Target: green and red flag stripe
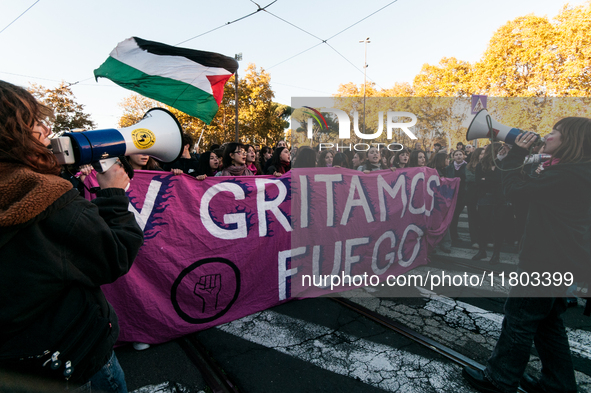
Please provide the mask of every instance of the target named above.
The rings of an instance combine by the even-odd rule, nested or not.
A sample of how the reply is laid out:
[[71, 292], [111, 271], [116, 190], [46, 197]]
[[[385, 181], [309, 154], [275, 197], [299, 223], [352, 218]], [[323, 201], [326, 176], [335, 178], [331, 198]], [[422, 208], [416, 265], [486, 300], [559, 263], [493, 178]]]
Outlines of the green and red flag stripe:
[[216, 53], [176, 47], [135, 37], [132, 37], [118, 44], [104, 63], [94, 71], [95, 78], [104, 77], [123, 87], [166, 104], [190, 115], [198, 118], [209, 124], [217, 112], [223, 96], [225, 82], [238, 70], [238, 62], [233, 58]]

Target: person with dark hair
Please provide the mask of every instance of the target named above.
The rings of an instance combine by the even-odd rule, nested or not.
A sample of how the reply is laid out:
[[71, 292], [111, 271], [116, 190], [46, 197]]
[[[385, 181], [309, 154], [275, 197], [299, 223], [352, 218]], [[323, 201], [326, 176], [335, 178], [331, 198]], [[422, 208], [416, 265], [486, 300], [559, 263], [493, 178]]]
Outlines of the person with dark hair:
[[448, 177], [448, 169], [450, 162], [449, 158], [447, 153], [437, 153], [430, 161], [429, 167], [437, 170], [439, 177]]
[[224, 155], [224, 151], [225, 149], [221, 147], [211, 151], [214, 153], [215, 153], [218, 158], [219, 162], [218, 170], [221, 170], [223, 167], [223, 162], [222, 160]]
[[[513, 285], [504, 307], [505, 314], [501, 334], [484, 371], [465, 368], [462, 375], [480, 392], [515, 392], [519, 385], [528, 392], [577, 392], [577, 385], [567, 336], [561, 315], [566, 311], [567, 306], [565, 298], [566, 286], [535, 284], [535, 276], [541, 272], [552, 272], [566, 278], [569, 273], [574, 282], [590, 282], [591, 240], [591, 122], [590, 118], [570, 117], [558, 121], [546, 137], [544, 151], [552, 156], [539, 177], [522, 177], [519, 172], [528, 151], [538, 138], [534, 133], [523, 133], [516, 138], [514, 146], [503, 160], [502, 186], [504, 194], [510, 197], [518, 196], [527, 200], [529, 204], [526, 227], [519, 256], [518, 272], [529, 275], [534, 281], [529, 285]], [[530, 358], [533, 343], [542, 364], [540, 380], [524, 373]]]
[[465, 144], [464, 146], [463, 142], [458, 142], [456, 146], [456, 150], [460, 150], [464, 151], [465, 149]]
[[489, 261], [492, 265], [500, 263], [500, 251], [505, 230], [504, 225], [504, 218], [506, 214], [506, 204], [501, 185], [501, 171], [496, 167], [500, 164], [497, 159], [497, 155], [501, 147], [501, 143], [495, 142], [486, 146], [484, 154], [482, 158], [476, 167], [475, 176], [478, 195], [477, 209], [478, 213], [478, 218], [476, 231], [479, 248], [478, 253], [473, 256], [471, 260], [481, 260], [487, 257], [486, 248], [491, 230], [493, 239], [493, 255]]
[[246, 164], [246, 152], [243, 144], [235, 142], [227, 144], [224, 151], [223, 160], [222, 160], [224, 166], [222, 170], [215, 175], [217, 176], [252, 176], [253, 174]]
[[288, 147], [287, 144], [288, 143], [284, 140], [281, 140], [277, 142], [274, 148], [274, 150], [275, 150], [280, 147]]
[[466, 145], [464, 150], [466, 155], [466, 162], [470, 162], [472, 154], [474, 150], [475, 149], [473, 145], [469, 144], [467, 145]]
[[213, 152], [221, 147], [219, 144], [218, 144], [215, 143], [210, 146], [209, 151], [212, 151]]
[[269, 166], [270, 164], [270, 160], [273, 154], [273, 150], [271, 147], [267, 146], [263, 146], [260, 151], [260, 158], [259, 156], [260, 165], [262, 169], [262, 174], [266, 174]]
[[354, 169], [357, 167], [352, 166], [352, 161], [354, 157], [356, 152], [353, 150], [345, 150], [342, 152], [346, 155], [348, 164], [348, 169]]
[[364, 164], [366, 159], [366, 155], [365, 152], [360, 151], [356, 151], [351, 162], [351, 169], [356, 169], [363, 165]]
[[332, 167], [333, 165], [334, 153], [332, 150], [322, 150], [320, 154], [319, 159], [318, 157], [317, 167]]
[[371, 146], [367, 153], [367, 159], [363, 164], [356, 169], [365, 173], [369, 173], [373, 171], [378, 170], [388, 169], [387, 166], [383, 165], [381, 158], [379, 149], [375, 146]]
[[196, 178], [199, 180], [203, 180], [208, 177], [212, 177], [216, 175], [218, 171], [219, 164], [219, 160], [216, 154], [213, 152], [208, 151], [200, 155], [199, 164], [197, 171], [197, 175]]
[[180, 157], [172, 163], [164, 164], [162, 168], [166, 171], [169, 171], [176, 175], [184, 173], [195, 177], [197, 172], [197, 168], [199, 164], [198, 160], [192, 155], [190, 151], [194, 144], [194, 140], [192, 136], [184, 132], [182, 136], [182, 141], [183, 149]]
[[[160, 171], [164, 170], [160, 167], [155, 159], [147, 155], [141, 154], [135, 154], [128, 156], [128, 161], [131, 166], [134, 170], [144, 170]], [[177, 173], [172, 172], [176, 175]]]
[[298, 153], [296, 159], [294, 163], [293, 168], [311, 168], [316, 167], [316, 151], [309, 147], [303, 146], [298, 149]]
[[256, 153], [255, 149], [253, 145], [247, 144], [249, 145], [245, 145], [246, 155], [245, 163], [250, 171], [255, 175], [259, 175], [263, 174], [258, 162], [256, 159]]
[[125, 377], [113, 350], [119, 331], [116, 314], [99, 287], [112, 282], [128, 272], [143, 242], [143, 232], [128, 209], [129, 201], [124, 191], [130, 181], [121, 164], [116, 164], [103, 174], [96, 175], [100, 188], [92, 202], [81, 197], [68, 181], [59, 177], [60, 166], [48, 147], [50, 130], [45, 121], [53, 112], [24, 89], [0, 80], [0, 245], [0, 310], [0, 368], [11, 372], [52, 379], [72, 388], [82, 385], [100, 391], [126, 391]]
[[426, 152], [428, 161], [427, 165], [428, 167], [429, 162], [433, 160], [435, 155], [440, 152], [442, 147], [440, 143], [434, 143], [432, 149], [428, 152]]
[[266, 167], [268, 160], [272, 157], [273, 151], [272, 147], [267, 146], [263, 146], [260, 150], [259, 155], [259, 162], [260, 166], [264, 169]]
[[291, 157], [291, 159], [292, 165], [295, 160], [295, 158], [297, 155], [298, 150], [298, 146], [294, 145], [292, 145], [290, 153]]
[[410, 150], [406, 148], [402, 149], [396, 153], [391, 161], [391, 163], [390, 167], [393, 168], [404, 168], [408, 166], [410, 155]]
[[410, 155], [408, 165], [409, 169], [411, 167], [422, 167], [426, 166], [426, 155], [424, 151], [422, 150], [413, 150]]
[[342, 152], [337, 152], [334, 157], [333, 162], [333, 167], [339, 167], [348, 168], [348, 160], [346, 155]]
[[288, 172], [291, 168], [291, 156], [288, 147], [279, 147], [276, 148], [272, 157], [270, 160], [270, 165], [267, 171], [267, 175], [273, 175], [279, 177]]

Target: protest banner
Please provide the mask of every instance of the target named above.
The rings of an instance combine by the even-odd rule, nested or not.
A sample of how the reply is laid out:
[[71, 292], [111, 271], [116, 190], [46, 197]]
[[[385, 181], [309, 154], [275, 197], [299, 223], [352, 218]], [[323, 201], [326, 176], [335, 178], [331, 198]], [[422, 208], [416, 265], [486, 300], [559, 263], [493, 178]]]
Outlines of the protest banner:
[[[215, 177], [199, 181], [187, 175], [175, 176], [165, 172], [137, 171], [128, 191], [131, 209], [145, 235], [145, 241], [129, 273], [112, 283], [101, 287], [118, 314], [121, 330], [119, 341], [127, 342], [159, 343], [243, 317], [297, 297], [327, 294], [327, 288], [302, 285], [302, 275], [346, 272], [354, 275], [366, 272], [379, 276], [402, 273], [428, 262], [428, 252], [441, 240], [452, 218], [460, 179], [439, 178], [435, 170], [428, 168], [377, 171], [367, 174], [352, 170], [331, 168], [295, 169], [279, 178], [265, 176]], [[93, 177], [89, 176], [86, 184], [93, 185]], [[336, 291], [351, 289], [340, 286]]]

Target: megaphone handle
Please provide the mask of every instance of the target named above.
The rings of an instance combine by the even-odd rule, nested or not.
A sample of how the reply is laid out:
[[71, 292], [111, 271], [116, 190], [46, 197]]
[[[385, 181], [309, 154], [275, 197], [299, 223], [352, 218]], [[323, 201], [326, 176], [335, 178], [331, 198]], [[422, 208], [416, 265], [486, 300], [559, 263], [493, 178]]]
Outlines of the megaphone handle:
[[486, 116], [486, 120], [489, 131], [489, 133], [491, 141], [495, 138], [493, 136], [494, 134], [493, 129], [491, 116], [487, 114]]
[[101, 160], [97, 162], [93, 162], [92, 165], [95, 170], [100, 173], [104, 173], [114, 165], [117, 163], [120, 163], [126, 172], [130, 180], [134, 177], [134, 170], [128, 161], [126, 157], [121, 156], [119, 157], [114, 157]]
[[120, 156], [119, 159], [130, 180], [134, 177], [134, 170], [133, 168], [126, 157], [124, 156]]

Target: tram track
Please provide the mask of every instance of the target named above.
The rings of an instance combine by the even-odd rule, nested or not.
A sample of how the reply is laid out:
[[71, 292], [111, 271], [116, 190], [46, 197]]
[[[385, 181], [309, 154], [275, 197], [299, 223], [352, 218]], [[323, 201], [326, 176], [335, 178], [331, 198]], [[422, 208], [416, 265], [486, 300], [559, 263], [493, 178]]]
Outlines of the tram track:
[[[347, 299], [336, 297], [331, 299], [336, 302], [349, 309], [356, 312], [373, 321], [433, 351], [463, 367], [470, 367], [474, 369], [484, 370], [485, 366], [478, 362], [418, 332], [394, 320], [355, 303]], [[519, 386], [518, 391], [524, 393], [528, 393]]]
[[[341, 306], [354, 312], [407, 339], [428, 349], [459, 366], [483, 370], [485, 366], [481, 363], [484, 358], [476, 354], [477, 361], [472, 358], [476, 353], [466, 355], [461, 353], [449, 346], [450, 344], [455, 347], [455, 343], [450, 341], [447, 345], [437, 340], [435, 336], [430, 337], [424, 334], [430, 334], [427, 330], [423, 333], [397, 320], [391, 315], [383, 315], [373, 310], [346, 298], [333, 298], [332, 300]], [[206, 350], [194, 334], [177, 340], [187, 355], [203, 375], [205, 381], [214, 393], [239, 392], [238, 388], [230, 379], [214, 359]], [[508, 259], [500, 265], [491, 266], [485, 262], [471, 262], [464, 256], [437, 254], [437, 261], [428, 267], [441, 268], [448, 270], [456, 268], [470, 272], [491, 272], [496, 276], [503, 272], [517, 271], [517, 262], [512, 252], [506, 252]], [[250, 333], [253, 337], [245, 338], [261, 345], [268, 345], [272, 348], [281, 348], [281, 346], [274, 347], [278, 344], [263, 344], [268, 342], [263, 334], [258, 338], [256, 332], [252, 331]], [[221, 327], [223, 331], [238, 335], [242, 333], [239, 329]], [[495, 315], [490, 314], [491, 323], [498, 322]], [[464, 248], [459, 248], [460, 253], [467, 254], [468, 250]], [[260, 323], [260, 318], [254, 316], [253, 321]], [[267, 322], [274, 326], [272, 317]], [[526, 392], [519, 387], [518, 392]], [[301, 358], [308, 360], [302, 353]], [[289, 342], [288, 348], [294, 343]], [[465, 306], [458, 303], [461, 308]], [[440, 301], [436, 299], [431, 302]], [[455, 349], [462, 350], [461, 347]], [[265, 318], [261, 319], [265, 322]]]
[[178, 338], [177, 342], [191, 361], [200, 372], [207, 385], [210, 387], [213, 393], [238, 393], [239, 390], [211, 355], [207, 351], [200, 341], [193, 334]]

